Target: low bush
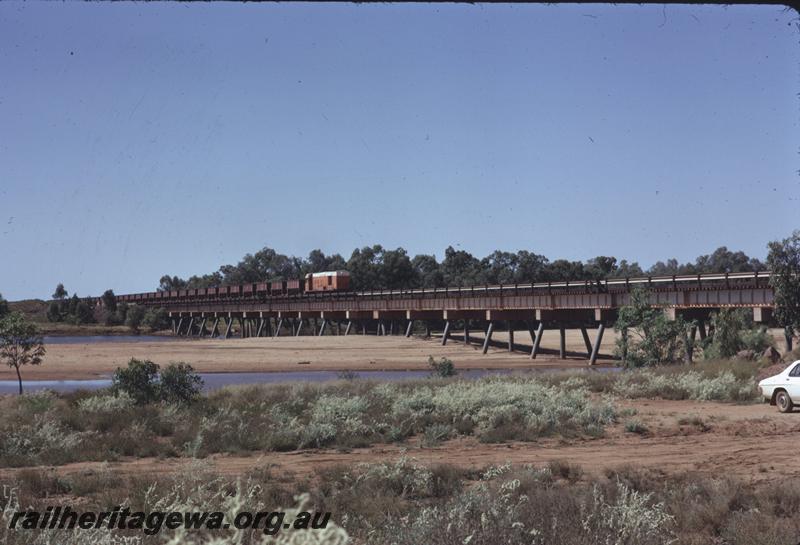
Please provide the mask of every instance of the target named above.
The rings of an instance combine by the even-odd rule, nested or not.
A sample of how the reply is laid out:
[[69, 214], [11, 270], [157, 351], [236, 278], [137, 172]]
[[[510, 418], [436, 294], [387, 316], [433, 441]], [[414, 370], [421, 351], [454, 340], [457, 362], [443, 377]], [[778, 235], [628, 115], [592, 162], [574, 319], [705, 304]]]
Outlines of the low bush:
[[708, 359], [727, 358], [733, 357], [742, 350], [751, 350], [757, 354], [763, 353], [772, 343], [772, 338], [768, 333], [766, 327], [756, 327], [752, 319], [752, 313], [748, 313], [743, 309], [726, 309], [720, 310], [712, 315], [712, 323], [714, 327], [714, 335], [708, 338], [704, 348], [704, 357]]
[[616, 410], [612, 396], [627, 398], [655, 398], [750, 402], [757, 399], [753, 377], [759, 366], [752, 362], [706, 362], [689, 367], [601, 373], [589, 372], [486, 377], [473, 380], [446, 379], [380, 383], [364, 380], [325, 383], [231, 387], [197, 396], [198, 384], [189, 365], [168, 367], [160, 373], [154, 363], [136, 361], [118, 374], [113, 390], [64, 394], [46, 392], [0, 398], [0, 407], [5, 417], [0, 424], [0, 464], [61, 463], [80, 460], [114, 460], [124, 456], [177, 456], [202, 457], [221, 452], [287, 451], [302, 448], [355, 448], [377, 443], [400, 442], [417, 435], [424, 447], [433, 447], [458, 436], [472, 436], [483, 442], [532, 441], [548, 436], [598, 436], [619, 419], [632, 420], [633, 412]]
[[[112, 476], [107, 469], [81, 471], [61, 477], [47, 470], [23, 470], [10, 477], [10, 485], [18, 487], [20, 505], [41, 510], [53, 503], [52, 495], [70, 494], [70, 501], [87, 510], [104, 510], [115, 505], [126, 505], [132, 510], [188, 511], [201, 510], [233, 512], [289, 509], [333, 513], [327, 530], [320, 532], [282, 531], [266, 540], [262, 532], [243, 533], [219, 532], [213, 541], [201, 532], [166, 534], [161, 537], [144, 537], [143, 543], [208, 545], [226, 543], [314, 545], [356, 543], [403, 545], [430, 543], [441, 545], [532, 545], [697, 545], [702, 543], [774, 545], [794, 542], [800, 530], [800, 480], [791, 478], [765, 484], [738, 481], [733, 478], [692, 474], [666, 474], [653, 468], [617, 467], [598, 477], [570, 463], [555, 461], [544, 467], [505, 464], [476, 470], [447, 465], [430, 466], [403, 456], [379, 463], [325, 467], [309, 478], [280, 474], [263, 465], [234, 480], [209, 473], [202, 462], [190, 463], [176, 474], [154, 476]], [[0, 542], [9, 545], [106, 543], [102, 533], [49, 530], [12, 530], [7, 527], [13, 510], [0, 510]]]
[[425, 429], [423, 436], [422, 445], [425, 447], [432, 447], [437, 446], [454, 435], [455, 431], [449, 424], [433, 424]]
[[566, 386], [546, 383], [531, 377], [488, 377], [476, 380], [422, 380], [394, 383], [344, 381], [319, 384], [264, 385], [220, 389], [201, 396], [195, 395], [198, 382], [180, 376], [191, 374], [190, 366], [175, 366], [175, 376], [159, 370], [153, 363], [133, 361], [129, 368], [118, 372], [113, 388], [103, 391], [0, 398], [0, 408], [7, 417], [0, 424], [0, 460], [16, 465], [32, 461], [115, 460], [122, 456], [175, 456], [202, 457], [221, 452], [283, 451], [304, 448], [356, 448], [378, 443], [401, 441], [418, 434], [426, 446], [434, 446], [457, 436], [474, 436], [483, 442], [528, 441], [545, 436], [597, 436], [618, 417], [610, 399], [596, 399], [573, 381]]
[[614, 383], [612, 391], [615, 395], [631, 399], [638, 398], [688, 399], [704, 401], [720, 401], [753, 402], [759, 399], [755, 382], [751, 379], [740, 379], [731, 371], [726, 370], [715, 376], [707, 376], [700, 372], [693, 370], [670, 373], [657, 373], [647, 370], [636, 373], [622, 373]]
[[160, 398], [168, 403], [185, 404], [195, 402], [200, 395], [204, 381], [194, 371], [193, 367], [185, 363], [177, 363], [169, 365], [160, 372], [159, 394]]
[[626, 432], [638, 434], [643, 435], [648, 433], [648, 428], [640, 420], [636, 419], [630, 419], [625, 422], [624, 427]]
[[133, 399], [135, 403], [141, 405], [154, 402], [158, 399], [158, 376], [159, 366], [151, 361], [132, 358], [126, 368], [117, 368], [112, 377], [112, 391], [116, 394], [123, 393]]
[[52, 412], [44, 414], [36, 414], [32, 422], [16, 426], [4, 433], [0, 433], [0, 462], [10, 466], [29, 465], [33, 463], [56, 464], [63, 464], [77, 459], [83, 451], [82, 446], [88, 434], [70, 430], [59, 421]]
[[584, 474], [583, 469], [579, 466], [563, 460], [552, 460], [546, 465], [548, 473], [554, 477], [564, 479], [570, 482], [574, 482], [580, 480]]
[[428, 363], [432, 370], [431, 372], [432, 376], [444, 378], [455, 376], [457, 373], [454, 363], [450, 359], [443, 357], [438, 361], [433, 358], [433, 356], [429, 356]]
[[711, 427], [703, 418], [698, 415], [690, 415], [686, 416], [680, 417], [677, 421], [679, 425], [686, 426], [686, 425], [691, 426], [703, 432], [709, 431]]
[[127, 392], [122, 391], [115, 395], [98, 395], [80, 399], [77, 403], [78, 408], [82, 411], [89, 413], [101, 414], [104, 413], [117, 413], [133, 407], [136, 402]]
[[174, 363], [161, 370], [159, 366], [151, 361], [132, 358], [126, 368], [117, 368], [112, 377], [112, 391], [117, 395], [124, 395], [134, 400], [136, 404], [143, 405], [159, 401], [170, 403], [190, 403], [196, 401], [202, 389], [203, 381], [194, 371], [191, 365], [184, 363]]

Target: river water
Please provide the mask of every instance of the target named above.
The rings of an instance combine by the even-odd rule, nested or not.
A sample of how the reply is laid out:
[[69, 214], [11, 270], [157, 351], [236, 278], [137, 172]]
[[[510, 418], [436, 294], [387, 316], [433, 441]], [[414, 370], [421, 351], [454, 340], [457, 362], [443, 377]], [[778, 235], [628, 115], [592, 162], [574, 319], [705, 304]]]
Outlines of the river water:
[[[321, 382], [339, 380], [343, 377], [336, 371], [294, 371], [292, 372], [230, 373], [200, 373], [206, 392], [227, 386], [303, 382]], [[23, 389], [27, 392], [48, 389], [60, 392], [70, 392], [82, 389], [93, 390], [109, 387], [111, 383], [110, 378], [87, 380], [51, 380], [23, 381]], [[424, 370], [393, 370], [391, 371], [355, 371], [356, 378], [360, 380], [393, 381], [428, 378], [431, 372]], [[529, 370], [491, 369], [471, 369], [458, 371], [458, 377], [472, 379], [491, 375], [507, 375], [514, 374], [518, 376], [531, 375], [547, 371], [562, 370], [564, 368], [538, 368]], [[0, 394], [18, 393], [18, 384], [16, 380], [0, 380]], [[620, 370], [615, 367], [599, 367], [585, 372], [612, 372]]]
[[[200, 373], [206, 391], [215, 390], [226, 386], [302, 382], [322, 382], [342, 379], [339, 371], [290, 371], [292, 372]], [[27, 392], [48, 389], [60, 392], [69, 392], [82, 389], [91, 390], [106, 388], [111, 384], [110, 376], [104, 378], [84, 380], [49, 380], [23, 381], [23, 389]], [[177, 337], [152, 336], [142, 335], [140, 336], [81, 336], [45, 337], [45, 344], [84, 344], [122, 342], [150, 342], [159, 341], [170, 342]], [[395, 370], [387, 371], [355, 371], [358, 379], [385, 381], [391, 381], [428, 378], [431, 372], [425, 370]], [[545, 368], [538, 368], [527, 370], [495, 369], [473, 369], [458, 371], [458, 377], [473, 379], [491, 375], [529, 375], [543, 372], [564, 369], [559, 367]], [[0, 394], [10, 394], [19, 392], [17, 380], [0, 380]], [[619, 371], [618, 367], [596, 367], [585, 372], [608, 372]]]

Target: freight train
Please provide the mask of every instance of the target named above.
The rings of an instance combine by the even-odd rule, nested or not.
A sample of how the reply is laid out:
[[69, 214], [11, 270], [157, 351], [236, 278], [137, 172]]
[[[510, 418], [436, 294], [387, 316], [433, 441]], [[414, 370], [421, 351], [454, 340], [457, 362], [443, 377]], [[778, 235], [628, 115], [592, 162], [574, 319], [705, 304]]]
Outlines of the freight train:
[[203, 288], [199, 288], [152, 292], [117, 296], [117, 301], [132, 303], [143, 302], [173, 301], [188, 298], [204, 297], [210, 299], [260, 298], [299, 295], [305, 293], [332, 292], [350, 291], [350, 274], [346, 271], [327, 271], [329, 272], [308, 273], [303, 281], [297, 279], [269, 282], [251, 283]]

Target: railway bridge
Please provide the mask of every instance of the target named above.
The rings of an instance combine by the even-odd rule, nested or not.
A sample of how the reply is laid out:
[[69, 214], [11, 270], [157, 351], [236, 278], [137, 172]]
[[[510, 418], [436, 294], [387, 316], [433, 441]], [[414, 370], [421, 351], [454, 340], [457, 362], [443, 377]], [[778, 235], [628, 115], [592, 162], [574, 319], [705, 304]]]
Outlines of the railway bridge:
[[[750, 308], [755, 322], [770, 323], [774, 304], [769, 271], [577, 281], [400, 290], [314, 292], [274, 295], [258, 288], [264, 284], [154, 292], [118, 296], [118, 300], [149, 306], [163, 307], [169, 314], [175, 335], [229, 338], [237, 321], [239, 337], [269, 336], [334, 333], [348, 335], [355, 331], [379, 335], [404, 334], [407, 338], [417, 331], [429, 337], [434, 329], [441, 332], [441, 344], [447, 344], [458, 324], [464, 343], [478, 342], [469, 332], [479, 328], [486, 333], [480, 341], [484, 355], [492, 343], [492, 332], [499, 328], [508, 329], [508, 351], [516, 350], [514, 331], [522, 324], [531, 336], [530, 358], [534, 359], [540, 351], [543, 330], [556, 328], [560, 333], [559, 356], [565, 358], [565, 329], [580, 329], [590, 364], [596, 364], [605, 327], [613, 326], [619, 308], [629, 303], [633, 289], [642, 288], [648, 291], [651, 305], [662, 309], [671, 319], [680, 316], [695, 321], [691, 334], [691, 340], [699, 331], [700, 339], [705, 338], [709, 314], [723, 308]], [[589, 329], [596, 330], [594, 341], [590, 340]]]

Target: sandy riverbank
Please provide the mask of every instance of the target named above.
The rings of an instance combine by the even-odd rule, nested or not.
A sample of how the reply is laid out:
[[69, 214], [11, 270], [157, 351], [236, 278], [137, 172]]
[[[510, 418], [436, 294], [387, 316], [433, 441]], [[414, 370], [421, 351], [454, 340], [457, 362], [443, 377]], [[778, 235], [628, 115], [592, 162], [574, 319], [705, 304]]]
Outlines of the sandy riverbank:
[[[160, 364], [181, 361], [189, 363], [199, 372], [274, 372], [324, 370], [389, 370], [426, 369], [428, 356], [451, 358], [461, 369], [500, 368], [520, 369], [555, 366], [578, 367], [587, 366], [586, 349], [579, 329], [567, 333], [568, 360], [560, 360], [555, 352], [558, 346], [558, 331], [546, 331], [541, 345], [545, 352], [532, 361], [522, 349], [531, 344], [528, 332], [517, 331], [515, 338], [520, 351], [509, 353], [505, 348], [491, 347], [487, 355], [481, 353], [482, 334], [472, 332], [473, 345], [464, 345], [460, 331], [453, 332], [454, 337], [443, 347], [439, 338], [424, 339], [415, 337], [391, 336], [384, 337], [353, 335], [345, 336], [256, 338], [219, 340], [201, 339], [173, 340], [169, 342], [124, 342], [47, 345], [47, 354], [42, 365], [23, 369], [24, 380], [46, 380], [89, 379], [110, 375], [118, 366], [124, 366], [130, 358], [149, 359]], [[607, 356], [613, 353], [613, 331], [604, 336], [601, 352]], [[0, 380], [17, 379], [12, 368], [1, 368]], [[492, 336], [495, 341], [507, 342], [507, 332], [497, 332]]]

